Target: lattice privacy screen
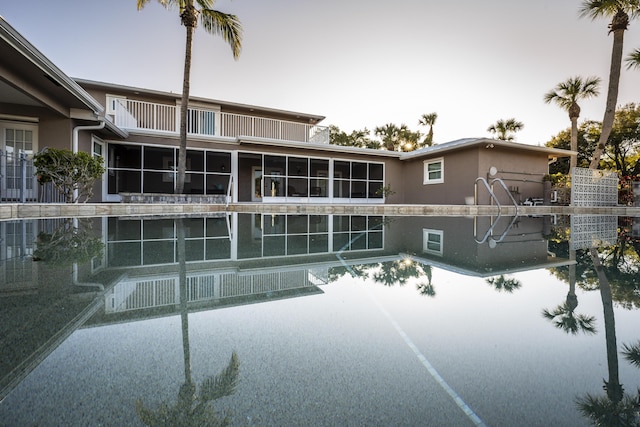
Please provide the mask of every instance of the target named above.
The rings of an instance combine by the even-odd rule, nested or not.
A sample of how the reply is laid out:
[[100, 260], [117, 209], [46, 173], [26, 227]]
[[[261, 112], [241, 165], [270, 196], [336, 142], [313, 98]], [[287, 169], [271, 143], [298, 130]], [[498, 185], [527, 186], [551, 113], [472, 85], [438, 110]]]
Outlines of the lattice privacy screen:
[[595, 246], [604, 246], [617, 244], [617, 230], [618, 220], [617, 216], [589, 215], [571, 215], [571, 232], [570, 247], [572, 250], [585, 249]]
[[616, 171], [608, 171], [580, 168], [574, 168], [572, 173], [571, 184], [571, 206], [616, 206], [618, 203], [618, 177]]

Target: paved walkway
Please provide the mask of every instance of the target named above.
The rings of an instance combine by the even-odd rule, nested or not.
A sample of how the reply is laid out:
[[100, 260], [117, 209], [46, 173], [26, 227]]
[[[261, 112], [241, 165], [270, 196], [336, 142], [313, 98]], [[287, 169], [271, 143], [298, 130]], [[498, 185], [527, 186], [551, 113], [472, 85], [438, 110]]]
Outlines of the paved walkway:
[[[442, 216], [446, 215], [467, 216], [498, 215], [498, 206], [484, 205], [397, 205], [317, 204], [279, 204], [237, 203], [226, 206], [221, 204], [147, 204], [123, 203], [52, 204], [30, 204], [0, 204], [0, 220], [31, 218], [81, 217], [143, 215], [170, 215], [203, 214], [217, 212], [235, 212], [297, 214], [342, 214], [398, 216]], [[536, 206], [519, 206], [516, 211], [520, 215], [543, 215], [547, 214], [568, 215], [572, 214], [609, 215], [633, 217], [640, 217], [640, 207], [627, 207], [623, 206], [607, 207]], [[516, 215], [515, 206], [503, 206], [500, 212], [504, 215]]]

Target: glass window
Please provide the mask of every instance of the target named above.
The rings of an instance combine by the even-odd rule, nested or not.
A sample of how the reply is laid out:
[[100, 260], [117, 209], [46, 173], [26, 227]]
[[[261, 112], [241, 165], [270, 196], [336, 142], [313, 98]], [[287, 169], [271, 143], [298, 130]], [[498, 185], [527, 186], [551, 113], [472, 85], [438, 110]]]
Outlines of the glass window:
[[423, 252], [438, 255], [443, 255], [443, 231], [441, 230], [423, 229]]
[[286, 167], [286, 156], [276, 156], [264, 155], [264, 175], [279, 174], [284, 174]]
[[308, 158], [302, 158], [290, 157], [288, 160], [289, 169], [288, 167], [288, 176], [308, 176]]
[[310, 159], [310, 167], [311, 171], [310, 176], [315, 177], [319, 177], [324, 178], [328, 177], [329, 163], [328, 159]]
[[352, 174], [351, 178], [354, 179], [367, 179], [367, 163], [353, 162], [352, 165]]
[[369, 179], [372, 180], [383, 180], [383, 170], [384, 172], [383, 164], [377, 163], [370, 163], [369, 166]]
[[202, 151], [188, 150], [186, 159], [187, 161], [187, 170], [194, 172], [204, 172], [204, 152]]
[[132, 168], [141, 169], [141, 146], [135, 146], [115, 144], [109, 144], [109, 168]]
[[174, 164], [174, 148], [148, 147], [144, 147], [144, 169], [165, 170], [173, 170], [174, 166], [177, 171], [177, 164]]
[[441, 157], [440, 159], [430, 160], [424, 162], [424, 173], [423, 184], [428, 184], [443, 183], [444, 179], [443, 168], [444, 161]]
[[208, 172], [231, 173], [231, 154], [222, 152], [214, 152], [208, 151], [206, 155], [206, 171]]
[[334, 178], [349, 179], [350, 179], [351, 175], [350, 172], [350, 162], [344, 161], [335, 161], [334, 164]]

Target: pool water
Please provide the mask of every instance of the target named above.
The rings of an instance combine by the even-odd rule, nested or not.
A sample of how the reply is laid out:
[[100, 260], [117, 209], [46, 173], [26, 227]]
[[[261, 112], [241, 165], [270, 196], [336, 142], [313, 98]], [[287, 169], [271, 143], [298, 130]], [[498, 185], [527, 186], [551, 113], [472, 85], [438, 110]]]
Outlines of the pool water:
[[298, 426], [306, 425], [457, 426], [586, 426], [600, 420], [605, 425], [639, 425], [640, 351], [640, 240], [634, 219], [611, 217], [396, 217], [346, 215], [233, 214], [198, 217], [135, 217], [17, 221], [0, 223], [3, 242], [0, 284], [0, 426], [179, 425]]

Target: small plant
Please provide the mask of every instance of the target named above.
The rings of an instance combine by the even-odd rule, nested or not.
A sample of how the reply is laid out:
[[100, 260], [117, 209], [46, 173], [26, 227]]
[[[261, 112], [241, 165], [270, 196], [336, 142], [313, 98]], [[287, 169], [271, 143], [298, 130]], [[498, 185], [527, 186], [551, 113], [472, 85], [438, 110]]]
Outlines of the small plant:
[[388, 183], [387, 185], [379, 188], [374, 193], [378, 196], [387, 197], [396, 193], [396, 192], [392, 190], [390, 185]]
[[39, 184], [51, 183], [64, 197], [67, 203], [78, 203], [81, 198], [85, 202], [92, 196], [94, 183], [101, 178], [105, 170], [102, 157], [94, 157], [85, 152], [74, 153], [69, 150], [63, 149], [47, 148], [33, 157]]

